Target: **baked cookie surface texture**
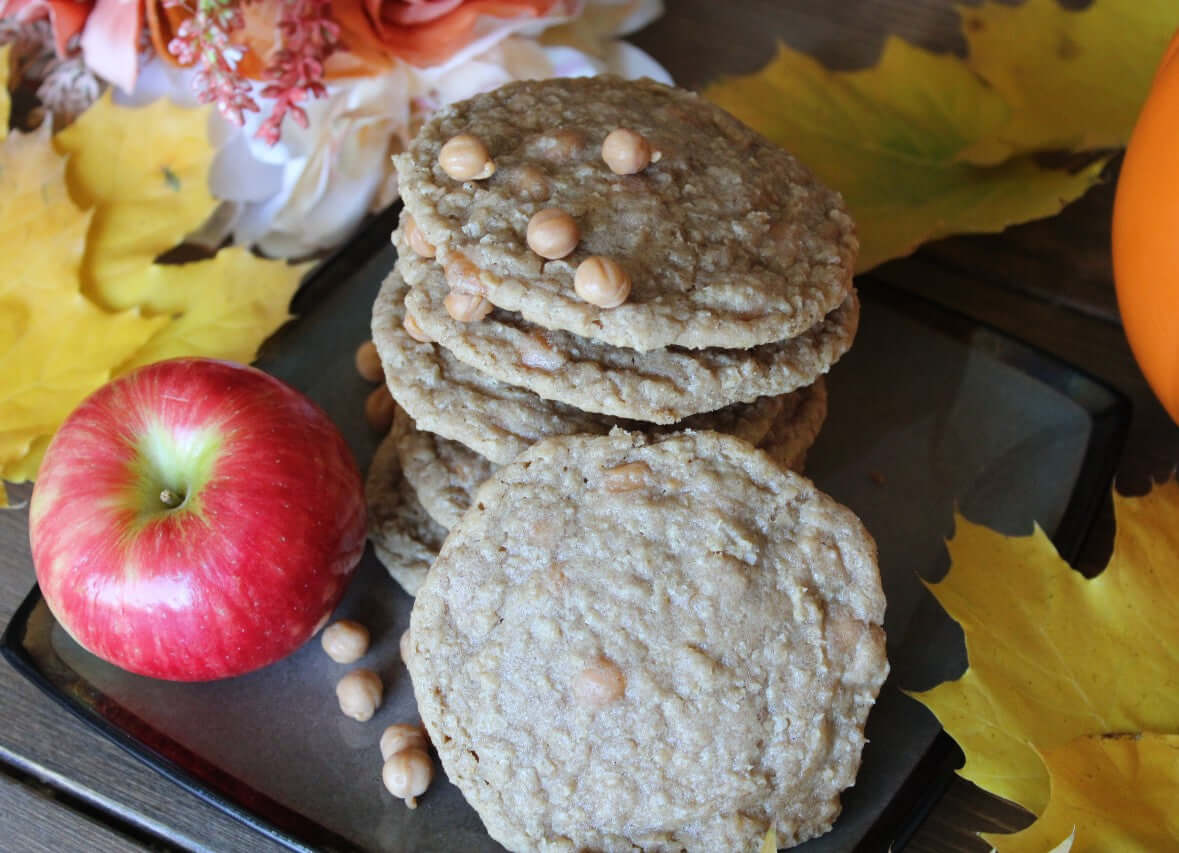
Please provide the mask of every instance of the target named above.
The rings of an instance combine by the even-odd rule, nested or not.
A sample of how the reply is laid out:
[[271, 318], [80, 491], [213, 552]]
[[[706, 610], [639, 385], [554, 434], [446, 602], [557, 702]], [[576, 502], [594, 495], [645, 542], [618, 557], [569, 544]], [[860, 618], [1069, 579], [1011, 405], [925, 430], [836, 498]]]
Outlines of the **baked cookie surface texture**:
[[[406, 152], [396, 156], [401, 196], [444, 269], [467, 264], [484, 273], [486, 299], [545, 329], [561, 329], [602, 343], [644, 351], [671, 346], [744, 348], [795, 337], [837, 308], [850, 291], [858, 241], [843, 201], [792, 156], [697, 95], [650, 82], [603, 77], [516, 82], [440, 110], [423, 127]], [[589, 257], [608, 257], [622, 266], [633, 285], [628, 298], [618, 307], [600, 307], [578, 297], [573, 284], [578, 266]], [[550, 260], [531, 249], [526, 235], [533, 215], [555, 207], [575, 221], [580, 236], [570, 254]], [[635, 173], [619, 174], [602, 157], [606, 137], [621, 128], [642, 138], [649, 162]], [[467, 180], [447, 172], [444, 146], [457, 137], [472, 140], [487, 160], [485, 169]]]
[[617, 430], [606, 436], [559, 437], [540, 442], [479, 487], [474, 505], [451, 532], [419, 593], [412, 616], [410, 670], [421, 716], [447, 771], [497, 840], [512, 850], [754, 850], [771, 825], [782, 844], [795, 844], [829, 829], [839, 810], [839, 793], [854, 782], [864, 741], [863, 725], [888, 670], [881, 626], [884, 608], [873, 540], [852, 513], [745, 442], [714, 432], [682, 432], [653, 438]]

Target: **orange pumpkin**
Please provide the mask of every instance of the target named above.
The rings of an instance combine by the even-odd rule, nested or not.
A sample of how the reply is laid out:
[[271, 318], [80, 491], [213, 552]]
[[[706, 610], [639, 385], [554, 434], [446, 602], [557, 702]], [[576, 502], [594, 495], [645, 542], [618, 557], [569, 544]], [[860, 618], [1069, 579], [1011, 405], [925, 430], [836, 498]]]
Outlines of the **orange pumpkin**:
[[1118, 181], [1113, 219], [1112, 240], [1115, 285], [1123, 326], [1135, 358], [1153, 390], [1174, 421], [1179, 422], [1179, 34], [1175, 36], [1164, 55], [1129, 142]]

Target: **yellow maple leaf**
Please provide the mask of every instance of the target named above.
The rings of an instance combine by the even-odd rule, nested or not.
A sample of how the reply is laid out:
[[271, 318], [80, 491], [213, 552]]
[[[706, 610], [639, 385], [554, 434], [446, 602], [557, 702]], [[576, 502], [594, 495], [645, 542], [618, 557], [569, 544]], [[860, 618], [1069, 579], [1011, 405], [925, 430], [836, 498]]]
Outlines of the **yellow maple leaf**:
[[946, 611], [963, 627], [970, 667], [962, 677], [916, 696], [932, 710], [967, 755], [961, 775], [992, 792], [1042, 814], [1049, 799], [1049, 775], [1036, 750], [1049, 753], [1077, 737], [1114, 732], [1179, 732], [1179, 571], [1179, 482], [1161, 484], [1143, 498], [1113, 497], [1117, 530], [1113, 554], [1106, 569], [1091, 581], [1069, 568], [1039, 528], [1029, 537], [1009, 538], [957, 517], [955, 534], [948, 544], [952, 566], [943, 581], [928, 586]]
[[963, 158], [978, 163], [997, 163], [1015, 154], [1048, 149], [1080, 150], [1121, 147], [1126, 143], [1171, 34], [1179, 27], [1179, 5], [1172, 0], [1101, 0], [1081, 10], [1064, 9], [1056, 0], [1028, 0], [1017, 5], [993, 2], [960, 9], [968, 51], [966, 62], [1012, 109], [1008, 121], [963, 153]]
[[64, 181], [65, 162], [53, 150], [46, 129], [34, 134], [11, 133], [0, 145], [0, 240], [6, 273], [0, 280], [0, 466], [0, 479], [17, 480], [33, 464], [59, 423], [85, 396], [110, 379], [113, 369], [131, 356], [169, 322], [167, 317], [147, 318], [137, 309], [111, 313], [93, 304], [80, 292], [79, 273], [90, 216], [70, 200]]
[[1040, 853], [1071, 833], [1075, 833], [1070, 853], [1107, 853], [1111, 851], [1158, 851], [1179, 849], [1179, 735], [1146, 734], [1136, 735], [1093, 735], [1080, 737], [1042, 754], [1051, 778], [1051, 798], [1041, 817], [1024, 831], [1009, 835], [986, 834], [982, 837], [1003, 853]]
[[288, 307], [292, 297], [309, 265], [289, 266], [281, 262], [263, 260], [240, 248], [225, 248], [210, 260], [180, 265], [152, 265], [142, 278], [149, 289], [142, 303], [158, 310], [178, 311], [176, 319], [148, 342], [115, 372], [122, 373], [148, 363], [182, 355], [200, 355], [244, 362], [253, 361], [261, 342], [290, 318]]
[[251, 362], [261, 342], [289, 318], [289, 301], [307, 268], [256, 257], [239, 248], [222, 250], [214, 258], [182, 264], [156, 264], [155, 258], [172, 248], [208, 217], [216, 203], [207, 186], [207, 172], [215, 152], [206, 140], [207, 109], [180, 108], [163, 98], [144, 108], [129, 110], [115, 106], [107, 95], [53, 139], [57, 149], [71, 157], [67, 177], [72, 197], [96, 207], [83, 267], [84, 291], [102, 306], [115, 310], [137, 304], [150, 314], [169, 314], [176, 319], [120, 367], [119, 373], [160, 359], [182, 355], [199, 355]]
[[84, 207], [95, 207], [94, 221], [88, 239], [83, 283], [87, 295], [105, 307], [117, 309], [139, 304], [155, 282], [144, 279], [156, 257], [176, 246], [206, 219], [216, 204], [207, 185], [207, 174], [215, 152], [206, 139], [208, 108], [192, 109], [179, 107], [162, 98], [145, 107], [134, 109], [116, 107], [109, 92], [54, 138], [55, 149], [70, 158], [67, 175], [71, 196]]
[[744, 77], [728, 78], [706, 88], [706, 96], [799, 157], [826, 182], [842, 192], [856, 220], [861, 243], [858, 270], [863, 271], [889, 259], [909, 253], [925, 241], [955, 233], [999, 231], [1013, 222], [1053, 215], [1093, 184], [1105, 162], [1097, 161], [1075, 173], [1042, 167], [1032, 156], [1019, 157], [991, 167], [964, 162], [959, 156], [982, 138], [995, 135], [1010, 122], [1011, 107], [955, 56], [937, 55], [890, 36], [875, 67], [859, 71], [831, 71], [806, 55], [780, 45], [776, 58], [762, 71]]
[[11, 137], [0, 158], [0, 166], [0, 252], [20, 273], [0, 285], [0, 479], [19, 482], [33, 477], [53, 431], [85, 395], [112, 377], [152, 361], [189, 354], [252, 362], [262, 341], [287, 320], [290, 300], [307, 268], [259, 258], [241, 249], [226, 249], [210, 259], [184, 264], [157, 264], [156, 257], [175, 246], [211, 213], [216, 203], [207, 188], [206, 174], [214, 153], [205, 136], [206, 110], [189, 110], [162, 100], [146, 108], [119, 108], [107, 95], [51, 141], [45, 130], [35, 138]]

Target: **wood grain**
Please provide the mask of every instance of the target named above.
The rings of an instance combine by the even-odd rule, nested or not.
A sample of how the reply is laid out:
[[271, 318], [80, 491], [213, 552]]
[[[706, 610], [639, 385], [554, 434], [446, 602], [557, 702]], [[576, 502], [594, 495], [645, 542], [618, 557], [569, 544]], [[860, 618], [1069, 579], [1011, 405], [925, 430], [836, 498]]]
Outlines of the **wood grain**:
[[[0, 663], [0, 718], [6, 722], [0, 729], [0, 761], [53, 786], [60, 787], [99, 810], [107, 811], [147, 832], [192, 850], [231, 851], [275, 851], [283, 849], [163, 778], [73, 718], [10, 667]], [[0, 624], [7, 624], [14, 610], [34, 584], [27, 538], [27, 509], [0, 512]], [[4, 819], [18, 832], [33, 816], [18, 809]], [[65, 846], [58, 850], [85, 849], [80, 846]]]
[[[149, 849], [100, 823], [92, 820], [54, 799], [51, 793], [23, 783], [0, 773], [0, 839], [20, 839], [19, 849], [24, 853], [59, 853], [63, 851], [84, 850], [96, 853], [121, 853], [128, 850]], [[5, 847], [16, 851], [17, 846]]]

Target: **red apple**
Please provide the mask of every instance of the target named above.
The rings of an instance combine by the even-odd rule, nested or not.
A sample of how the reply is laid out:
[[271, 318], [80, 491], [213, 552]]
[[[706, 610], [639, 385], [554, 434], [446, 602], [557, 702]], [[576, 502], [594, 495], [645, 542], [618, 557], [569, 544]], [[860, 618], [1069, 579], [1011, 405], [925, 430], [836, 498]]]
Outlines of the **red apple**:
[[113, 381], [90, 396], [68, 418], [49, 445], [36, 481], [30, 506], [30, 537], [37, 578], [50, 609], [67, 632], [93, 654], [135, 673], [172, 680], [205, 680], [242, 674], [283, 658], [307, 640], [334, 609], [364, 549], [365, 508], [361, 475], [342, 436], [322, 410], [296, 390], [257, 369], [208, 359], [186, 358], [152, 364]]

